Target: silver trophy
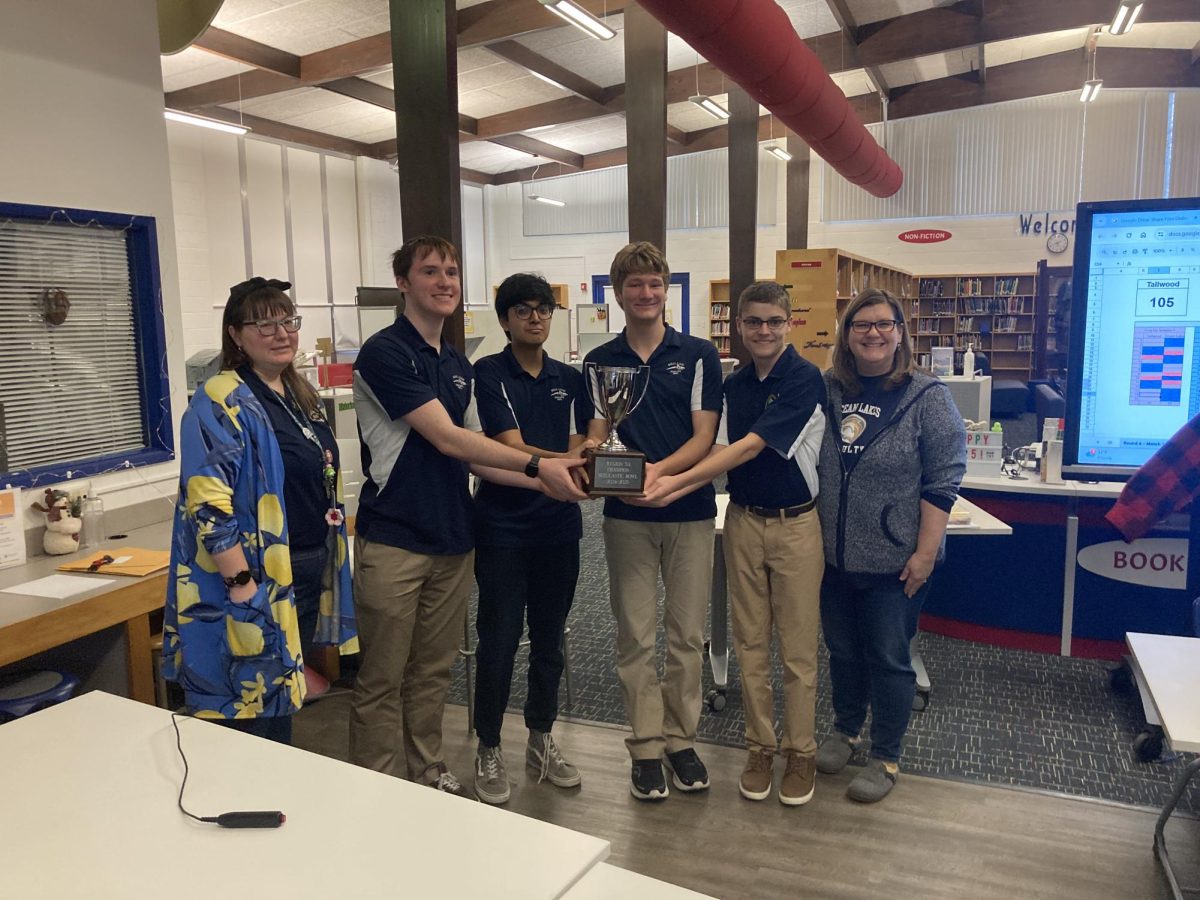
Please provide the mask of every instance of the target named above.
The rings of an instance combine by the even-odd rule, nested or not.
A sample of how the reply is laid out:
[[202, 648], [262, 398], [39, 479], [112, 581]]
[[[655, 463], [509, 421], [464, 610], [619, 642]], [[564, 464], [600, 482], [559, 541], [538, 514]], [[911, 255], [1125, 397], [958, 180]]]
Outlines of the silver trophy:
[[641, 404], [649, 384], [650, 370], [648, 366], [626, 367], [610, 367], [586, 362], [584, 372], [589, 393], [594, 407], [607, 423], [610, 435], [600, 446], [585, 452], [588, 493], [593, 496], [639, 496], [644, 492], [646, 454], [625, 447], [618, 434], [618, 427]]

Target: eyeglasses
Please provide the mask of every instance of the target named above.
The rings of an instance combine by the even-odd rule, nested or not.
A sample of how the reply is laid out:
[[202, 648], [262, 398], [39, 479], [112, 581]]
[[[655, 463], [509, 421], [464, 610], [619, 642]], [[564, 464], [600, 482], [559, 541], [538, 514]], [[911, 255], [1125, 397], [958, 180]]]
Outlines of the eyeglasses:
[[530, 319], [536, 311], [537, 319], [546, 320], [551, 318], [556, 308], [554, 304], [541, 304], [535, 307], [525, 304], [519, 303], [510, 308], [510, 311], [516, 315], [519, 319], [525, 320]]
[[765, 324], [771, 332], [778, 332], [784, 329], [789, 323], [789, 319], [782, 317], [775, 317], [768, 319], [764, 319], [752, 316], [750, 317], [744, 317], [740, 319], [742, 327], [750, 331], [757, 331]]
[[884, 319], [872, 322], [868, 321], [855, 321], [850, 323], [851, 330], [859, 334], [868, 334], [873, 327], [880, 334], [887, 334], [893, 332], [899, 323], [891, 319]]
[[302, 316], [294, 315], [273, 321], [267, 319], [242, 323], [242, 327], [254, 326], [262, 337], [270, 337], [275, 335], [279, 326], [283, 327], [284, 331], [290, 334], [298, 332], [301, 326]]

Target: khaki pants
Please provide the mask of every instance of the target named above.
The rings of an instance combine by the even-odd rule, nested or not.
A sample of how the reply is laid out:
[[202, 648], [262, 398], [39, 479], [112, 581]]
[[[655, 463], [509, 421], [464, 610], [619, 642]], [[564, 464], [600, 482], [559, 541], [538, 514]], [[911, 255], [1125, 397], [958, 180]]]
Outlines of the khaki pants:
[[774, 699], [770, 666], [770, 648], [773, 626], [778, 635], [783, 668], [784, 713], [782, 749], [810, 756], [816, 752], [814, 733], [820, 593], [824, 564], [820, 524], [815, 509], [791, 519], [764, 519], [730, 503], [724, 526], [723, 541], [728, 580], [734, 650], [740, 665], [748, 749], [777, 750], [774, 722]]
[[362, 660], [354, 688], [350, 721], [350, 761], [384, 773], [422, 782], [435, 781], [442, 763], [442, 720], [453, 664], [463, 633], [474, 553], [450, 556], [423, 555], [356, 537], [354, 591]]
[[[603, 527], [612, 606], [617, 625], [617, 670], [633, 735], [625, 741], [633, 759], [650, 759], [693, 746], [701, 710], [701, 675], [703, 659], [703, 627], [711, 587], [714, 529], [714, 520], [676, 523], [648, 523], [605, 518]], [[665, 587], [666, 663], [661, 684], [656, 664], [657, 582], [660, 569]]]

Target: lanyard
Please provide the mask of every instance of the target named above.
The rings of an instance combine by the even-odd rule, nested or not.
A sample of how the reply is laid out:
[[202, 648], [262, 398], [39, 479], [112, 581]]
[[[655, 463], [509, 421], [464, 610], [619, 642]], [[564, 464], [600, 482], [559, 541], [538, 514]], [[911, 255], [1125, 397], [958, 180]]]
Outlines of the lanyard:
[[304, 423], [294, 410], [293, 404], [297, 410], [302, 408], [289, 387], [284, 383], [285, 394], [281, 402], [289, 416], [300, 430], [304, 437], [315, 445], [321, 454], [323, 462], [322, 474], [327, 498], [331, 504], [331, 509], [336, 509], [336, 505], [333, 501], [336, 494], [337, 471], [333, 464], [333, 456], [332, 451], [324, 447], [313, 429]]

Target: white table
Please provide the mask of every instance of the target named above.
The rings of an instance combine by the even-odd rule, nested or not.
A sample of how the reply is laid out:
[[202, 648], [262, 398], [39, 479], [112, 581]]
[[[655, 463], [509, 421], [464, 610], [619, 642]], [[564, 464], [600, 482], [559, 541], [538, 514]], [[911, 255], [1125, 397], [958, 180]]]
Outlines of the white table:
[[[1127, 639], [1135, 669], [1141, 683], [1147, 690], [1169, 744], [1177, 752], [1200, 753], [1200, 694], [1196, 691], [1200, 680], [1200, 638], [1136, 633], [1128, 633]], [[1165, 843], [1164, 828], [1180, 799], [1200, 769], [1200, 757], [1184, 767], [1156, 824], [1154, 846], [1175, 898], [1183, 897], [1171, 865]]]
[[0, 819], [0, 894], [27, 900], [84, 897], [158, 898], [164, 896], [205, 898], [255, 894], [274, 897], [559, 898], [609, 852], [607, 841], [198, 720], [184, 719], [179, 724], [190, 769], [184, 804], [190, 811], [206, 816], [234, 810], [282, 810], [288, 820], [278, 829], [227, 829], [186, 819], [175, 804], [183, 772], [168, 711], [95, 691], [0, 727], [0, 792], [6, 812]]

